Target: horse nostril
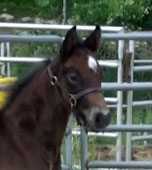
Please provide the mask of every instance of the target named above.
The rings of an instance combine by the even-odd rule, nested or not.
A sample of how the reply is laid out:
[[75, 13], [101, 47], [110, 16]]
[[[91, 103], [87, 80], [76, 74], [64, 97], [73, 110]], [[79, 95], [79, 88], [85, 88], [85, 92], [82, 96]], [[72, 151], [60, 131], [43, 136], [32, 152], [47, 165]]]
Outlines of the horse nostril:
[[102, 113], [98, 112], [97, 114], [96, 112], [95, 120], [95, 124], [100, 124], [103, 119], [103, 117]]
[[96, 126], [100, 128], [100, 127], [104, 127], [108, 125], [110, 121], [110, 116], [111, 118], [110, 113], [109, 111], [105, 111], [107, 112], [102, 113], [104, 112], [99, 112], [95, 113], [94, 122]]

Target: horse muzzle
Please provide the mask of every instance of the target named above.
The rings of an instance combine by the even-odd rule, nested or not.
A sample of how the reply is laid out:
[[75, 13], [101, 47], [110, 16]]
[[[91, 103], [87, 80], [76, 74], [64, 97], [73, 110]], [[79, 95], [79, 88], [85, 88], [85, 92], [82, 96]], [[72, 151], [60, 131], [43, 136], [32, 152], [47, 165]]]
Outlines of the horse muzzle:
[[94, 108], [94, 107], [88, 110], [84, 111], [85, 121], [86, 121], [85, 124], [86, 128], [90, 131], [98, 132], [103, 130], [110, 122], [110, 119], [111, 115], [109, 109], [104, 109]]

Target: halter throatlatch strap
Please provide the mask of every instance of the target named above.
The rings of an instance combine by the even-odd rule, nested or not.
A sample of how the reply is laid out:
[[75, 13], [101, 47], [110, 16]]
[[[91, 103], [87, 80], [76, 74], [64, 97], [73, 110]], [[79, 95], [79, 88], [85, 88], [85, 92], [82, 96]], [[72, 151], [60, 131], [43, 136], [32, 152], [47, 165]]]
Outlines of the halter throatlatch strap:
[[59, 82], [57, 77], [53, 75], [52, 71], [51, 71], [50, 67], [47, 67], [47, 71], [50, 78], [50, 81], [51, 85], [57, 87], [58, 90], [64, 100], [68, 100], [67, 99], [65, 96], [65, 95], [68, 96], [69, 96], [69, 101], [67, 101], [71, 103], [70, 104], [71, 108], [73, 108], [75, 104], [74, 105], [75, 101], [74, 102], [75, 99], [70, 96], [72, 95], [69, 95], [69, 93], [67, 89], [63, 86], [62, 87], [60, 82]]
[[96, 87], [88, 88], [79, 92], [76, 94], [70, 94], [68, 90], [66, 90], [68, 89], [62, 86], [61, 85], [56, 76], [55, 77], [50, 69], [50, 67], [47, 68], [47, 69], [49, 76], [51, 80], [51, 85], [54, 86], [56, 85], [58, 88], [62, 93], [62, 94], [65, 93], [69, 95], [69, 101], [72, 109], [74, 107], [77, 105], [77, 100], [81, 99], [80, 98], [85, 96], [89, 94], [90, 93], [95, 92], [99, 92], [101, 91], [101, 87]]

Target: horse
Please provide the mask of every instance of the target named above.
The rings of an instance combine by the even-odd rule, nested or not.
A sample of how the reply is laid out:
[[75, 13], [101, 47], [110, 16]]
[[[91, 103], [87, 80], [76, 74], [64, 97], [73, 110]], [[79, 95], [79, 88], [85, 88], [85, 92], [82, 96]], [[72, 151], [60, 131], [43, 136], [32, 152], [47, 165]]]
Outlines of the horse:
[[57, 56], [51, 61], [47, 62], [40, 68], [31, 75], [27, 77], [24, 81], [18, 83], [12, 92], [11, 96], [4, 108], [1, 110], [0, 117], [0, 170], [61, 170], [60, 149], [70, 114], [74, 114], [79, 124], [84, 126], [89, 130], [97, 132], [102, 130], [109, 124], [110, 118], [110, 113], [101, 91], [101, 84], [103, 77], [103, 72], [101, 67], [96, 59], [96, 52], [99, 47], [101, 40], [101, 35], [102, 31], [98, 25], [85, 40], [80, 39], [77, 33], [76, 26], [73, 26], [67, 33]]

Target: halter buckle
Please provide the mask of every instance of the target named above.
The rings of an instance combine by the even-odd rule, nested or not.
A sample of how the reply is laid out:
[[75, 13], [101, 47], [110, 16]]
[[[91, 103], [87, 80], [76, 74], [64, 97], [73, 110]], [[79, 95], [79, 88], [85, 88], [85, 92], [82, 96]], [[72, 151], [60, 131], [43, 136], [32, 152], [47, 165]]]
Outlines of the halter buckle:
[[51, 85], [54, 86], [55, 85], [57, 81], [57, 77], [55, 76], [54, 75], [51, 79]]
[[71, 94], [70, 93], [69, 99], [71, 107], [72, 108], [76, 106], [77, 102], [77, 101], [73, 95]]

